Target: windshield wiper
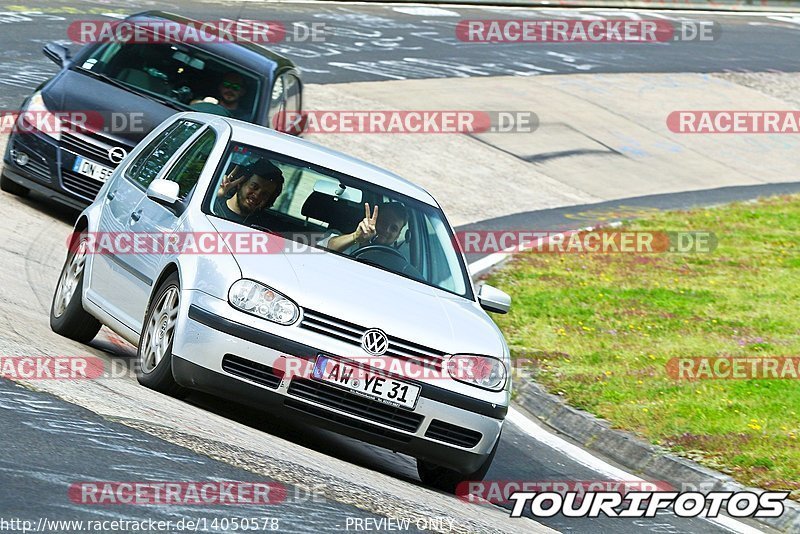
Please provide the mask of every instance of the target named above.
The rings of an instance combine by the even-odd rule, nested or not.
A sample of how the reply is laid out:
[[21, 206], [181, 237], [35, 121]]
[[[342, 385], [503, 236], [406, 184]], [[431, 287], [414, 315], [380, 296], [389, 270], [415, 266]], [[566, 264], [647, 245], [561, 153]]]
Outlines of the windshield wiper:
[[105, 74], [90, 70], [76, 65], [75, 69], [87, 74], [94, 78], [105, 82], [118, 88], [129, 91], [144, 97], [149, 98], [165, 105], [181, 110], [187, 110], [192, 109], [181, 103], [172, 100], [166, 97], [137, 87], [115, 79]]

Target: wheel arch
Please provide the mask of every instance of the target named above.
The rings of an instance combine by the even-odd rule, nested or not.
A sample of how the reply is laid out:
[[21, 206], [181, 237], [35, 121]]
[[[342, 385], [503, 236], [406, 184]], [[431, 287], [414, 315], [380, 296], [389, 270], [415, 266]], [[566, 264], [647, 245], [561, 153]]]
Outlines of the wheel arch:
[[182, 286], [182, 276], [179, 267], [176, 262], [172, 261], [166, 264], [158, 278], [154, 281], [148, 303], [145, 313], [146, 315], [152, 303], [152, 300], [162, 283], [173, 274], [177, 274], [179, 281], [179, 290]]

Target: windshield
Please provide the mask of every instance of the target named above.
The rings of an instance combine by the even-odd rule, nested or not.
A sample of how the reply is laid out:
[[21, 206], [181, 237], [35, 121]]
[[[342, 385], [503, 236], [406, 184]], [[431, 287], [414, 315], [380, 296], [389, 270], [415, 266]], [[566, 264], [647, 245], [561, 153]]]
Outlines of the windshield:
[[251, 146], [233, 142], [230, 146], [220, 174], [212, 183], [205, 211], [221, 218], [279, 235], [290, 241], [315, 246], [311, 253], [323, 251], [379, 268], [464, 297], [472, 298], [463, 259], [454, 247], [455, 239], [440, 209], [389, 190], [330, 170]]
[[257, 78], [239, 67], [222, 61], [217, 57], [185, 44], [158, 44], [109, 42], [99, 46], [75, 68], [110, 78], [135, 90], [181, 109], [189, 109], [231, 117], [253, 123], [259, 87]]

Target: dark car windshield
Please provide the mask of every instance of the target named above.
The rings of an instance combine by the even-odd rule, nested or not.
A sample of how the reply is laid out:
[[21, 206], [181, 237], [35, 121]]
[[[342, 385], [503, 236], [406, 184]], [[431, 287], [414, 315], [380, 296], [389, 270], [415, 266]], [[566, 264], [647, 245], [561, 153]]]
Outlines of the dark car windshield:
[[[454, 246], [455, 238], [440, 209], [401, 194], [337, 172], [248, 145], [232, 142], [217, 179], [212, 182], [205, 208], [206, 212], [231, 221], [279, 235], [292, 242], [313, 246], [320, 254], [324, 250], [471, 299], [472, 295], [463, 259]], [[375, 218], [376, 235], [354, 242], [349, 238], [366, 216], [366, 203]]]
[[182, 109], [189, 109], [226, 116], [253, 122], [259, 89], [257, 77], [238, 66], [225, 62], [218, 57], [186, 44], [166, 44], [107, 42], [99, 45], [74, 68], [106, 77], [130, 87], [137, 92]]

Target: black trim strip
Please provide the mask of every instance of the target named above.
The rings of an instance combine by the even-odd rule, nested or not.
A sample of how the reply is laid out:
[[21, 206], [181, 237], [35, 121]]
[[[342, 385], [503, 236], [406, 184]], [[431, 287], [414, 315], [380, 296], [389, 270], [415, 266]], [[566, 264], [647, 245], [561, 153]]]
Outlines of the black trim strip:
[[153, 280], [146, 276], [145, 274], [126, 263], [115, 254], [108, 254], [107, 256], [116, 264], [135, 277], [149, 286], [153, 286]]
[[[194, 304], [189, 307], [188, 318], [211, 328], [248, 341], [294, 356], [309, 360], [315, 359], [318, 353], [329, 354], [328, 352], [311, 347], [219, 316]], [[421, 387], [420, 396], [428, 399], [459, 408], [464, 410], [496, 419], [505, 419], [508, 410], [507, 406], [494, 405], [485, 401], [447, 390], [422, 382], [412, 381]]]
[[228, 334], [286, 354], [312, 361], [320, 351], [315, 348], [236, 322], [219, 316], [194, 304], [189, 307], [188, 318], [214, 329]]

